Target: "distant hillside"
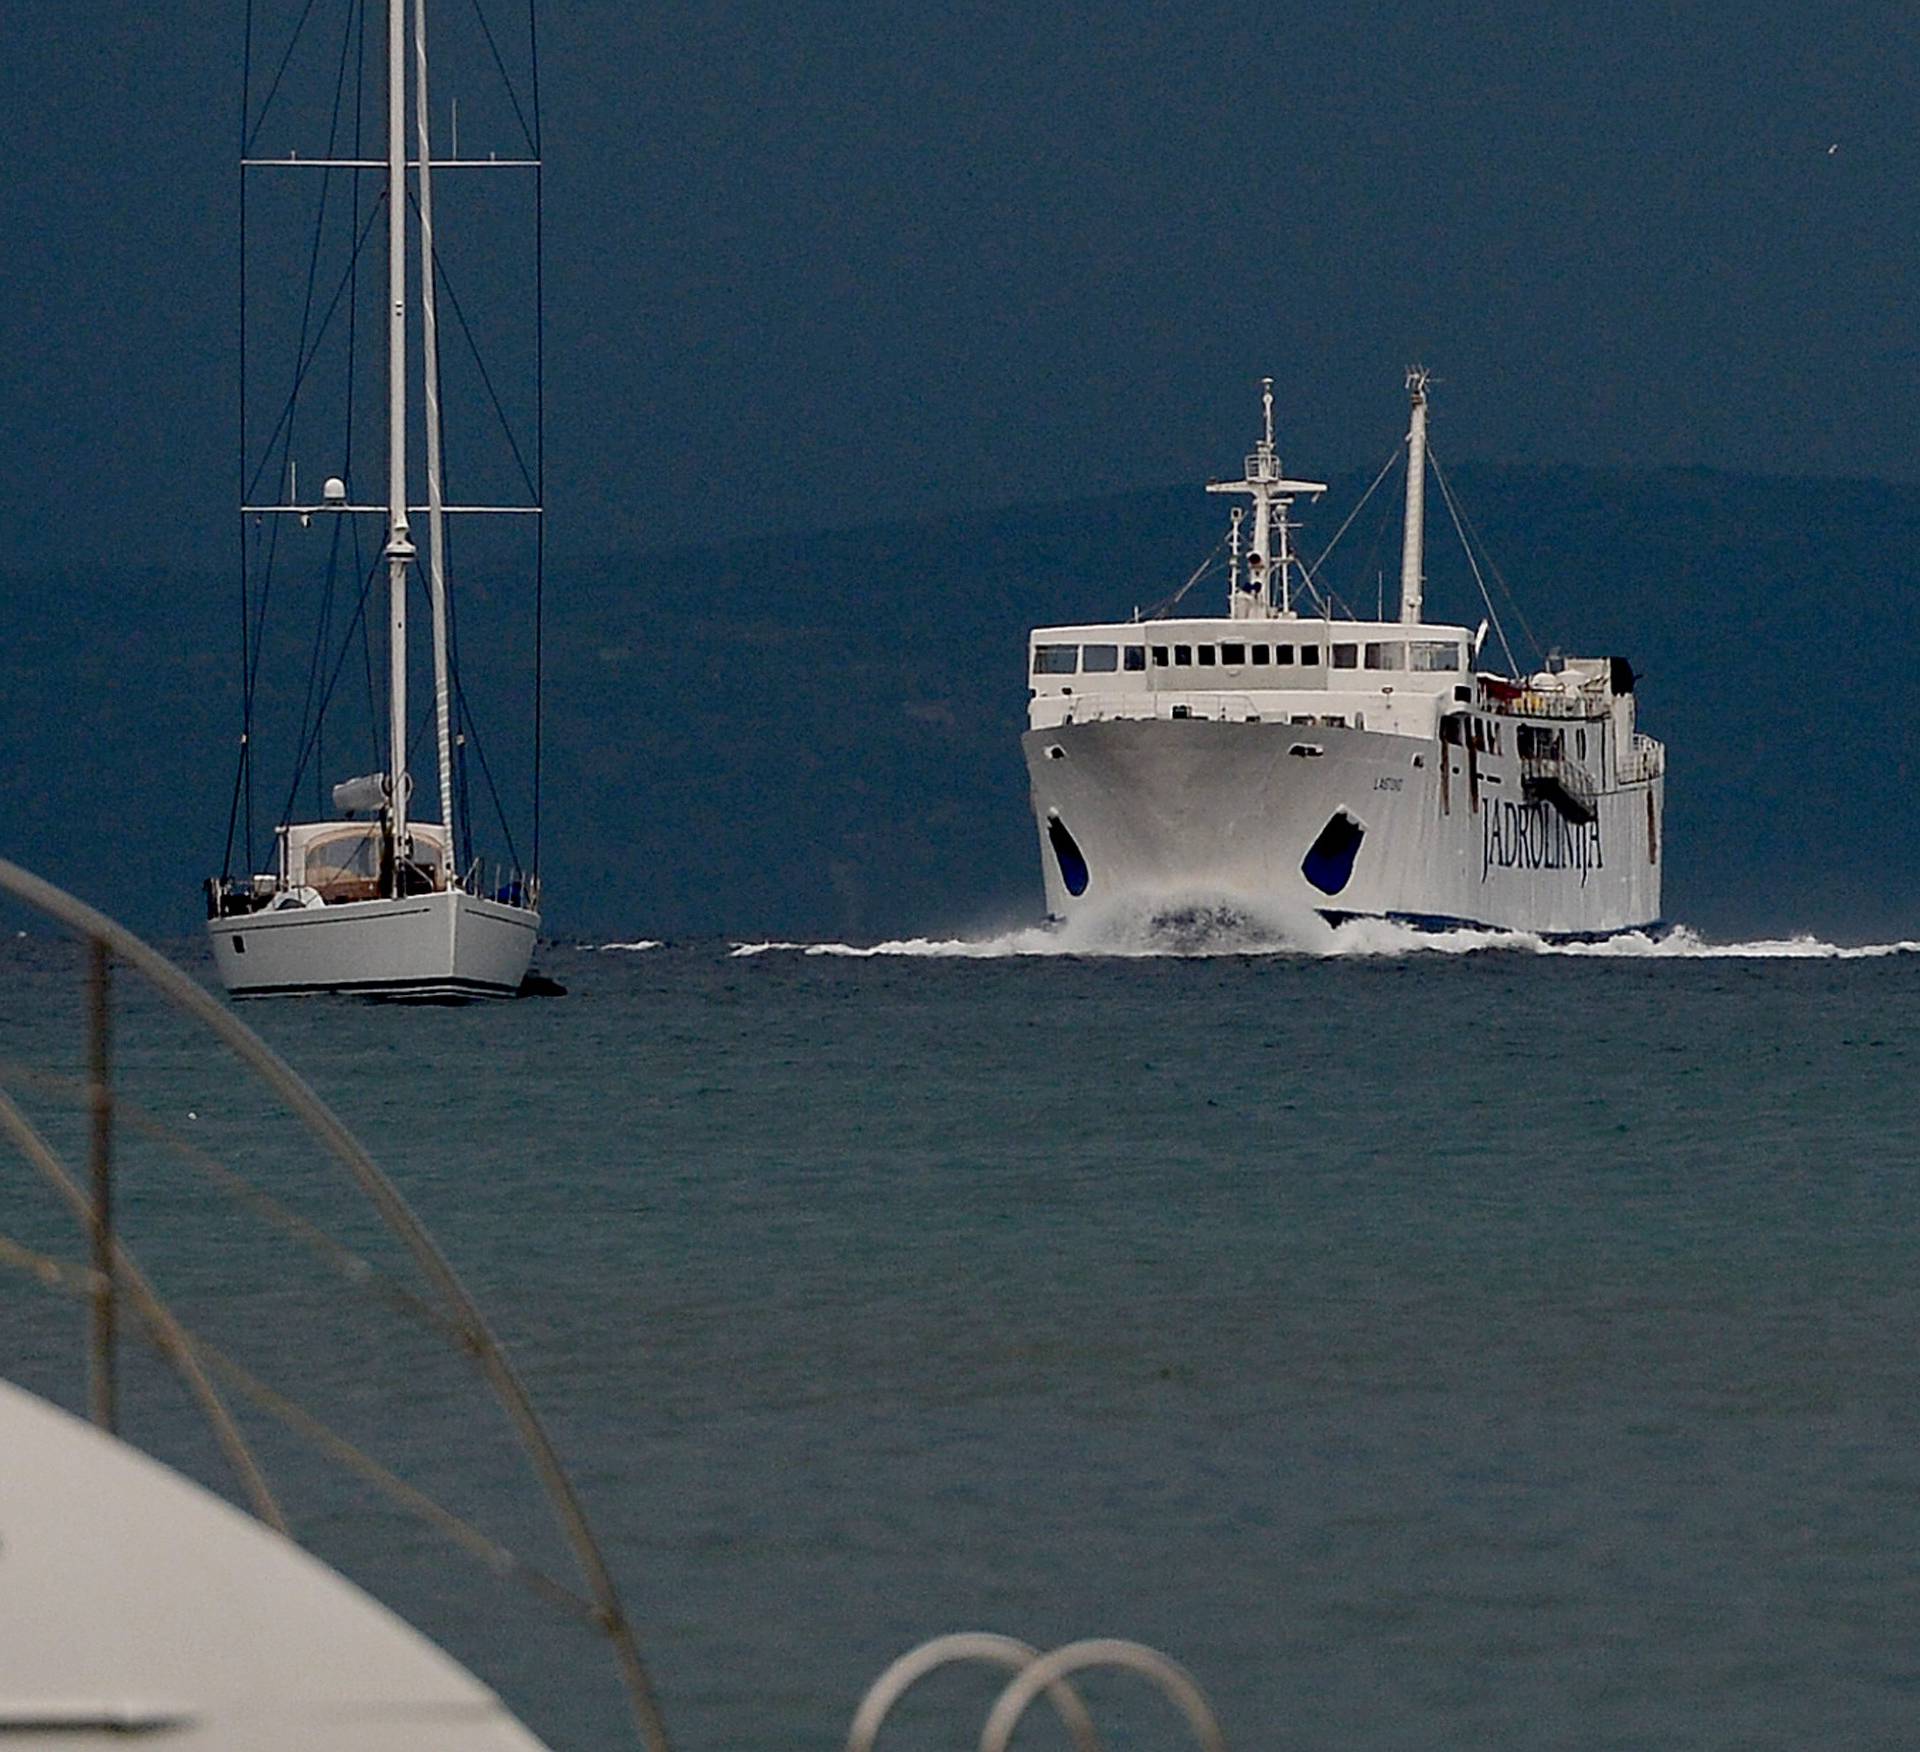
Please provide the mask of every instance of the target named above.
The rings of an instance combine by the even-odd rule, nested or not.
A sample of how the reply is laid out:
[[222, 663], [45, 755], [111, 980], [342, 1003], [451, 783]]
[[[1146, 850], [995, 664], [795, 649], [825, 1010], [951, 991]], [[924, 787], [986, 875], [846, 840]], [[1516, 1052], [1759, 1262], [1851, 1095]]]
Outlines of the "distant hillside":
[[[1050, 620], [1123, 615], [1176, 590], [1219, 538], [1218, 502], [1184, 489], [558, 567], [549, 578], [546, 868], [551, 926], [562, 935], [863, 935], [951, 931], [1037, 915], [1040, 889], [1020, 756], [1025, 629]], [[1542, 645], [1629, 655], [1642, 672], [1643, 725], [1669, 742], [1668, 913], [1719, 934], [1811, 930], [1864, 937], [1920, 931], [1920, 814], [1912, 798], [1920, 490], [1865, 483], [1483, 467], [1459, 472], [1458, 492]], [[199, 879], [220, 861], [237, 728], [236, 613], [226, 580], [153, 573], [5, 577], [10, 628], [0, 685], [0, 848], [154, 933], [193, 929]], [[471, 578], [463, 637], [498, 778], [515, 795], [524, 777], [516, 689], [487, 616], [508, 614], [513, 590]], [[1397, 566], [1396, 513], [1379, 501], [1356, 520], [1328, 576], [1363, 611]], [[1484, 611], [1434, 501], [1428, 612], [1474, 625]], [[304, 642], [290, 631], [268, 651], [269, 704], [293, 712], [306, 682]], [[1312, 511], [1305, 546], [1315, 553], [1366, 484], [1346, 480]], [[325, 778], [363, 770], [343, 728]], [[285, 790], [279, 773], [256, 797], [263, 828]], [[1499, 603], [1518, 656], [1531, 664], [1518, 619]], [[1209, 578], [1189, 601], [1217, 605], [1222, 586]]]

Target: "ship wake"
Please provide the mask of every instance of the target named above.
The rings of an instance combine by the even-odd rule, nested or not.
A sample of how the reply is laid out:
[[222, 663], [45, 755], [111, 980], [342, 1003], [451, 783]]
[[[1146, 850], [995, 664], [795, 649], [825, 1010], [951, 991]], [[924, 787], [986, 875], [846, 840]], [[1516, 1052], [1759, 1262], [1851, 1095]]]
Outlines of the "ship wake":
[[1854, 960], [1920, 954], [1917, 939], [1848, 946], [1808, 934], [1718, 942], [1687, 926], [1622, 933], [1593, 941], [1558, 941], [1535, 933], [1474, 927], [1428, 929], [1393, 920], [1361, 918], [1334, 924], [1313, 911], [1291, 912], [1233, 896], [1171, 896], [1081, 913], [1069, 921], [976, 935], [908, 938], [873, 943], [770, 941], [736, 943], [730, 952], [737, 957], [777, 954], [856, 958], [996, 959], [1030, 957], [1149, 958], [1253, 957], [1378, 958], [1496, 954], [1626, 960]]

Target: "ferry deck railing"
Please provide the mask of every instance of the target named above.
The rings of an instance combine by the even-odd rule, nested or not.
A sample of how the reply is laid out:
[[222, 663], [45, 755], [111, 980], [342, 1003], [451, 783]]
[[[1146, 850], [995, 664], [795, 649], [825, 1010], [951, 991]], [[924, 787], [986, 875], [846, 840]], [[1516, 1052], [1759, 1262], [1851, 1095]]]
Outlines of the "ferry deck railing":
[[1483, 690], [1481, 709], [1502, 716], [1533, 717], [1593, 722], [1606, 719], [1611, 711], [1611, 698], [1600, 694], [1524, 689], [1512, 698]]

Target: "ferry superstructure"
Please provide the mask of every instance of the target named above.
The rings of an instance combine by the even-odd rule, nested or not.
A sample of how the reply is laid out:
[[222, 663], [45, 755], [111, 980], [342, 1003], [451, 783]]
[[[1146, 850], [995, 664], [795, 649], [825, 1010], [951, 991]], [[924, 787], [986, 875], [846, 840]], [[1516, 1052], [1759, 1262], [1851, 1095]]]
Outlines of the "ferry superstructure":
[[1637, 730], [1633, 667], [1622, 657], [1556, 659], [1530, 676], [1505, 676], [1478, 666], [1485, 630], [1424, 620], [1424, 510], [1428, 377], [1411, 374], [1399, 618], [1370, 621], [1336, 616], [1295, 555], [1292, 503], [1325, 492], [1324, 483], [1287, 478], [1274, 445], [1272, 381], [1264, 383], [1264, 431], [1240, 478], [1208, 486], [1252, 501], [1232, 513], [1227, 614], [1038, 628], [1029, 635], [1029, 728], [1023, 737], [1050, 915], [1063, 920], [1120, 903], [1154, 909], [1223, 903], [1318, 913], [1336, 922], [1375, 916], [1435, 927], [1466, 925], [1578, 938], [1646, 928], [1660, 922], [1665, 747]]

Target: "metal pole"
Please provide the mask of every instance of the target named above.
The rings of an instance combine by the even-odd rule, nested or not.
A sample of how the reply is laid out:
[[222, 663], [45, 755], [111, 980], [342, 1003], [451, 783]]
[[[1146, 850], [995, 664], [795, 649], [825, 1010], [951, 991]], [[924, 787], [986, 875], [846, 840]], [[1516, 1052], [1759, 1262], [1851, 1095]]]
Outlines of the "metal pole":
[[1422, 622], [1423, 593], [1424, 484], [1427, 452], [1428, 372], [1416, 366], [1408, 371], [1407, 386], [1411, 399], [1402, 564], [1400, 622], [1415, 626]]
[[429, 522], [428, 580], [431, 609], [437, 763], [442, 824], [446, 842], [445, 873], [450, 886], [454, 875], [455, 833], [452, 775], [450, 688], [443, 469], [441, 449], [440, 372], [437, 339], [437, 286], [431, 191], [426, 0], [415, 0], [414, 25], [419, 217], [426, 469]]
[[403, 893], [403, 863], [407, 854], [407, 572], [415, 554], [408, 521], [406, 368], [406, 139], [405, 0], [388, 0], [388, 281], [389, 303], [388, 358], [389, 386], [388, 490], [389, 656], [389, 815], [392, 837], [392, 893]]
[[90, 1234], [93, 1275], [90, 1309], [90, 1403], [93, 1422], [110, 1433], [118, 1433], [115, 1279], [111, 1187], [113, 1109], [110, 1085], [110, 961], [105, 943], [90, 938], [88, 1094], [91, 1112], [91, 1177]]

